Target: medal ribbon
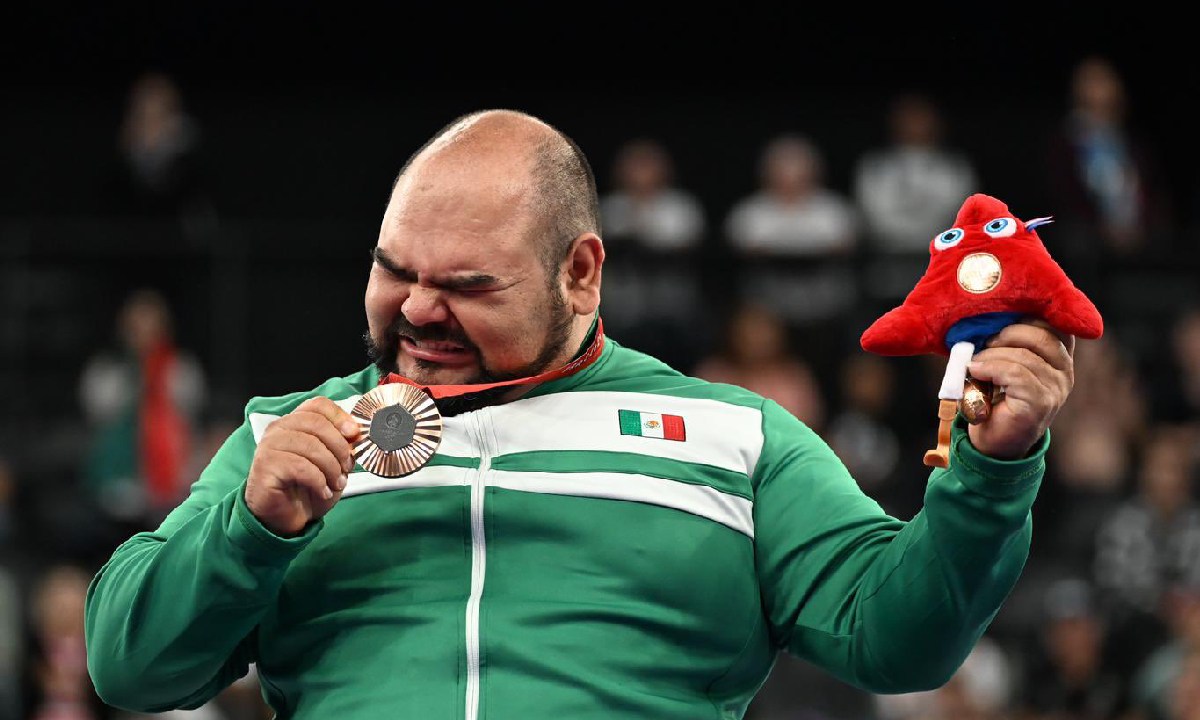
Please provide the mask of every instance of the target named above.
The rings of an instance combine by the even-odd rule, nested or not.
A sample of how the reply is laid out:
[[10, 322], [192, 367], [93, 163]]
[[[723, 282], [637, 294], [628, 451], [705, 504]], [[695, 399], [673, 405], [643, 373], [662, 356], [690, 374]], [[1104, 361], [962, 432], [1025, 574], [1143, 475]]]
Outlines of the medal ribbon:
[[604, 344], [603, 324], [601, 318], [597, 318], [596, 332], [592, 341], [584, 352], [571, 361], [559, 368], [536, 375], [499, 382], [458, 385], [425, 385], [395, 373], [391, 373], [380, 379], [380, 385], [392, 383], [401, 383], [424, 389], [435, 399], [460, 396], [500, 387], [537, 384], [559, 379], [575, 374], [594, 363], [601, 355]]

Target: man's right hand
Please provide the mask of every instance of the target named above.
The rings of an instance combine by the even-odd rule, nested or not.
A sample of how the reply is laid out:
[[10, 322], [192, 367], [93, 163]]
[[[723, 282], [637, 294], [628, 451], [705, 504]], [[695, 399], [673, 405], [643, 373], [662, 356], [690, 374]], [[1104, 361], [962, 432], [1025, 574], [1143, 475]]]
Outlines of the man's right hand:
[[354, 466], [351, 443], [359, 434], [358, 423], [327, 397], [315, 397], [306, 401], [290, 413], [270, 423], [258, 444], [249, 473], [245, 495], [246, 504], [254, 516], [270, 531], [282, 537], [292, 537], [300, 534], [309, 523], [324, 516], [338, 502], [345, 487], [347, 474]]

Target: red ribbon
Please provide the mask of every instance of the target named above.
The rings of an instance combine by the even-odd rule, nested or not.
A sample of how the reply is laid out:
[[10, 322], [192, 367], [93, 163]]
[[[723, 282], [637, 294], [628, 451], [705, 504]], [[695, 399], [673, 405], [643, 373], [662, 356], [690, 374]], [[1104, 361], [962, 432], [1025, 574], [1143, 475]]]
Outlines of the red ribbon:
[[533, 376], [491, 383], [456, 385], [424, 385], [396, 373], [391, 373], [380, 379], [380, 384], [403, 383], [426, 390], [435, 399], [471, 394], [499, 387], [536, 384], [555, 380], [575, 374], [595, 362], [601, 355], [604, 343], [603, 321], [597, 317], [597, 326], [593, 340], [585, 351], [574, 359], [560, 368]]

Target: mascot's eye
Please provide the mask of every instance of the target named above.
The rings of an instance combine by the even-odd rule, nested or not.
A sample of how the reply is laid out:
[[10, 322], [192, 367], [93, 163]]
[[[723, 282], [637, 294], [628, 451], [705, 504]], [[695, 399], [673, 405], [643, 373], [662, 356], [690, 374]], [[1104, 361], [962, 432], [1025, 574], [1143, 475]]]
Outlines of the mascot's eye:
[[958, 228], [954, 228], [943, 232], [935, 237], [933, 243], [934, 247], [938, 250], [944, 250], [952, 247], [958, 244], [964, 238], [964, 231]]
[[986, 234], [992, 237], [1005, 237], [1012, 236], [1016, 231], [1017, 227], [1016, 222], [1011, 218], [1003, 217], [994, 219], [985, 224], [983, 228]]

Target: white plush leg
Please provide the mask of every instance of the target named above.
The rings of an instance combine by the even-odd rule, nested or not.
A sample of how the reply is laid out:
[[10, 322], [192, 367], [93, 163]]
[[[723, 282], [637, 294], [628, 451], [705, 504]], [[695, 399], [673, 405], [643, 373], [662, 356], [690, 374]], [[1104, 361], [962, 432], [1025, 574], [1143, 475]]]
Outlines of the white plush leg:
[[975, 345], [965, 341], [961, 341], [952, 346], [944, 377], [938, 395], [939, 399], [960, 400], [963, 394], [967, 371], [966, 366], [973, 356], [975, 351]]

